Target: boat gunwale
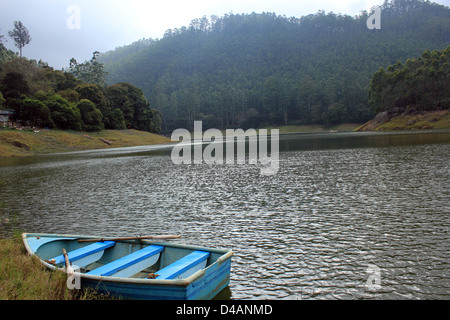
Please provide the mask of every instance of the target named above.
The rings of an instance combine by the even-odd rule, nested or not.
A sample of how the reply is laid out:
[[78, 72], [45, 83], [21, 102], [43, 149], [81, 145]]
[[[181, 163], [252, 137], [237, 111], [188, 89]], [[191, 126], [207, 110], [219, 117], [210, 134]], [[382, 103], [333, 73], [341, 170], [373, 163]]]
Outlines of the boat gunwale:
[[[122, 240], [116, 242], [127, 243], [135, 243], [137, 242], [146, 244], [159, 245], [183, 249], [198, 250], [203, 250], [215, 253], [222, 253], [223, 255], [219, 257], [209, 266], [196, 272], [190, 276], [184, 279], [176, 279], [170, 280], [130, 278], [90, 275], [83, 273], [75, 272], [81, 279], [92, 280], [103, 282], [125, 283], [132, 284], [152, 285], [175, 286], [181, 286], [186, 287], [205, 274], [206, 270], [217, 264], [220, 265], [232, 257], [233, 253], [232, 249], [219, 249], [201, 246], [189, 245], [164, 242], [155, 242], [151, 240], [140, 239], [138, 240]], [[23, 242], [29, 255], [34, 256], [39, 259], [39, 261], [49, 269], [65, 272], [65, 268], [59, 268], [51, 264], [46, 262], [38, 256], [31, 249], [28, 244], [27, 237], [39, 236], [40, 237], [69, 238], [77, 240], [82, 239], [98, 239], [98, 236], [74, 235], [58, 234], [36, 233], [22, 233]], [[110, 241], [115, 237], [105, 237], [101, 240]]]

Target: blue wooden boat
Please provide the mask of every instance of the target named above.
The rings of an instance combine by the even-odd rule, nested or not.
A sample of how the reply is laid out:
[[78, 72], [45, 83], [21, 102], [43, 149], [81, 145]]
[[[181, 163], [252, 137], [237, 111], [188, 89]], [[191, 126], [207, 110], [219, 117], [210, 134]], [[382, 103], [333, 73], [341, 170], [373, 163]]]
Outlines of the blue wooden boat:
[[48, 269], [66, 271], [66, 261], [69, 269], [74, 269], [82, 287], [90, 287], [101, 293], [126, 299], [173, 300], [205, 300], [214, 298], [219, 292], [229, 285], [232, 251], [225, 249], [217, 249], [144, 239], [149, 237], [133, 238], [98, 238], [87, 236], [48, 234], [25, 233], [21, 235], [28, 254], [37, 256]]

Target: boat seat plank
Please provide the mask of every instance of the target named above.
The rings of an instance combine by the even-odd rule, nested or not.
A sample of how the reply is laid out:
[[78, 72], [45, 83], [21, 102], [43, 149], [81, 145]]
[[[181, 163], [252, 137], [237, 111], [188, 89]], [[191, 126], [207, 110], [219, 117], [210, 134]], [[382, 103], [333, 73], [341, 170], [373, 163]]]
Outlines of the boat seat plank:
[[[88, 275], [107, 276], [111, 276], [111, 275], [123, 277], [128, 277], [133, 275], [151, 265], [155, 263], [159, 257], [159, 253], [164, 250], [164, 246], [151, 245], [146, 247], [128, 255], [93, 270], [87, 273]], [[140, 266], [136, 268], [131, 268], [136, 265]], [[147, 266], [143, 265], [146, 264]], [[124, 270], [129, 269], [126, 271]]]
[[195, 251], [160, 270], [155, 273], [158, 275], [156, 278], [161, 280], [166, 279], [174, 279], [179, 277], [183, 278], [188, 276], [205, 267], [208, 258], [210, 254], [209, 252], [201, 251]]
[[[103, 242], [97, 242], [93, 244], [84, 247], [68, 252], [68, 257], [70, 262], [77, 264], [77, 261], [81, 260], [81, 259], [86, 257], [103, 251], [115, 245], [115, 241], [105, 241]], [[61, 264], [65, 262], [64, 255], [60, 255], [50, 260], [54, 259], [56, 264]]]

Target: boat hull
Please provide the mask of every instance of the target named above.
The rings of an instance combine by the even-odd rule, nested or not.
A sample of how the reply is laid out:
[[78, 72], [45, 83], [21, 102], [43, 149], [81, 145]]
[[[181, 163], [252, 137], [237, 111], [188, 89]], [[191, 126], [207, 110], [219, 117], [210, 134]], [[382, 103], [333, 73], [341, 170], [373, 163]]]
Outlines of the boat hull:
[[[125, 299], [154, 300], [211, 300], [229, 285], [230, 277], [232, 250], [218, 249], [205, 247], [156, 242], [147, 240], [138, 241], [128, 241], [118, 244], [109, 252], [105, 253], [103, 259], [107, 259], [109, 255], [113, 256], [117, 252], [137, 246], [159, 245], [165, 247], [166, 256], [160, 256], [161, 263], [175, 259], [170, 255], [186, 255], [182, 251], [190, 252], [197, 250], [210, 252], [211, 258], [206, 267], [183, 279], [168, 280], [164, 279], [124, 278], [119, 277], [90, 275], [79, 271], [73, 276], [78, 277], [82, 288], [91, 288], [99, 293]], [[33, 234], [27, 233], [22, 235], [25, 246], [29, 254], [36, 255], [48, 269], [64, 271], [61, 266], [54, 266], [46, 260], [60, 250], [62, 246], [75, 249], [79, 239], [95, 239], [95, 237], [72, 235], [40, 234]]]
[[[207, 272], [191, 282], [181, 282], [177, 284], [171, 283], [155, 283], [157, 280], [140, 281], [142, 280], [123, 282], [125, 281], [114, 281], [111, 279], [104, 279], [100, 281], [96, 279], [91, 279], [82, 276], [81, 279], [82, 286], [91, 288], [99, 293], [121, 297], [125, 299], [150, 300], [211, 300], [229, 285], [231, 261], [229, 260], [217, 267]], [[173, 280], [164, 280], [168, 282]]]

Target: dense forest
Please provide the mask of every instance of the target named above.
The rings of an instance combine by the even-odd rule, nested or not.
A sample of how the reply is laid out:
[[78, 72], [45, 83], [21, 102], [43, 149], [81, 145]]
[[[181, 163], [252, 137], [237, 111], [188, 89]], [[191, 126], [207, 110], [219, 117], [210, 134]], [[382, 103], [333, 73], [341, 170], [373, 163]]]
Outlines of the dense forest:
[[450, 46], [443, 50], [425, 51], [419, 58], [409, 59], [404, 63], [398, 62], [394, 65], [390, 65], [386, 70], [382, 68], [374, 74], [370, 84], [369, 93], [369, 101], [372, 107], [378, 112], [388, 111], [394, 114], [444, 109], [450, 109]]
[[122, 83], [106, 86], [105, 75], [102, 64], [97, 61], [98, 52], [95, 52], [93, 58], [79, 65], [73, 58], [70, 62], [70, 67], [64, 71], [57, 71], [50, 67], [42, 60], [38, 62], [17, 56], [11, 51], [6, 49], [0, 41], [0, 108], [15, 110], [14, 120], [25, 126], [90, 131], [99, 131], [105, 129], [123, 129], [130, 128], [144, 131], [155, 132], [160, 131], [161, 120], [159, 111], [151, 108], [141, 90], [127, 83]]
[[161, 111], [163, 131], [169, 131], [179, 127], [190, 128], [195, 120], [202, 120], [205, 127], [257, 127], [267, 125], [355, 122], [363, 122], [372, 118], [377, 110], [370, 107], [368, 94], [371, 77], [379, 69], [420, 55], [426, 50], [445, 49], [450, 43], [450, 11], [448, 7], [427, 1], [415, 0], [391, 0], [384, 3], [381, 8], [381, 29], [368, 30], [367, 21], [372, 12], [363, 11], [356, 17], [320, 11], [300, 18], [280, 16], [273, 13], [227, 14], [222, 17], [213, 16], [194, 19], [189, 26], [167, 30], [162, 39], [145, 39], [100, 55], [99, 59], [108, 73], [107, 83], [128, 82], [142, 89], [151, 106]]

